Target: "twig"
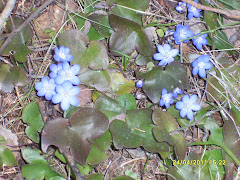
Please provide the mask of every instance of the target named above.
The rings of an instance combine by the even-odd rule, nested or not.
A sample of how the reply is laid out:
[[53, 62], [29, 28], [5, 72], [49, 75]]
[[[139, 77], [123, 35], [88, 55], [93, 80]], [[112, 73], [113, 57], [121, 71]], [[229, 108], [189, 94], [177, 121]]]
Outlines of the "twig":
[[17, 0], [8, 0], [8, 1], [2, 13], [1, 12], [0, 21], [0, 29], [1, 31], [3, 27], [5, 22], [7, 21], [7, 19], [10, 15], [15, 5], [16, 1]]
[[79, 170], [75, 161], [70, 151], [68, 150], [64, 151], [66, 152], [62, 152], [67, 160], [68, 163], [74, 173], [76, 177], [76, 180], [84, 180], [84, 178], [81, 174], [80, 170]]
[[229, 18], [234, 19], [238, 19], [238, 20], [240, 19], [240, 15], [237, 16], [233, 15], [230, 13], [226, 11], [219, 9], [206, 6], [202, 5], [203, 4], [198, 4], [191, 0], [182, 0], [185, 2], [197, 8], [198, 9], [200, 9], [209, 11], [225, 15], [226, 16]]
[[13, 31], [11, 33], [6, 40], [5, 40], [0, 49], [0, 55], [4, 49], [11, 41], [14, 36], [19, 32], [27, 25], [30, 23], [33, 18], [34, 18], [43, 10], [50, 4], [56, 0], [48, 0], [33, 13], [16, 29]]

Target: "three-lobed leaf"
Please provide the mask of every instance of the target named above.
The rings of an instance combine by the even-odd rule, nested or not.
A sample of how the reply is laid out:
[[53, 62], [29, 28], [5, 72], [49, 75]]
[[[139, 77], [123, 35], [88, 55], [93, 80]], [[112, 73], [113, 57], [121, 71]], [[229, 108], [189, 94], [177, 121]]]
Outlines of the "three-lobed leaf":
[[107, 131], [109, 124], [108, 118], [104, 114], [97, 110], [92, 108], [82, 108], [77, 111], [73, 113], [69, 120], [63, 118], [59, 118], [52, 120], [46, 124], [43, 130], [42, 135], [42, 149], [45, 153], [49, 145], [53, 145], [57, 146], [60, 150], [62, 152], [68, 151], [69, 149], [73, 156], [76, 161], [81, 164], [85, 164], [86, 160], [88, 156], [92, 146], [93, 140], [103, 135]]

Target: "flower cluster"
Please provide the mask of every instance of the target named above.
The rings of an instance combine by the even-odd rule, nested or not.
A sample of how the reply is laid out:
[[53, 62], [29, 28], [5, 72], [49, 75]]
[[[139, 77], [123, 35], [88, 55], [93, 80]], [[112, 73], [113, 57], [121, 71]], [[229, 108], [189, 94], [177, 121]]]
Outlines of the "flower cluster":
[[[176, 5], [176, 9], [179, 13], [186, 12], [187, 9], [188, 11], [188, 19], [190, 19], [194, 17], [197, 18], [201, 16], [201, 12], [200, 14], [201, 10], [199, 9], [198, 9], [195, 7], [191, 5], [186, 3], [187, 2], [179, 2], [177, 7]], [[198, 4], [198, 0], [193, 1], [197, 4]]]
[[[202, 108], [201, 107], [200, 105], [195, 103], [197, 99], [197, 95], [192, 95], [189, 99], [189, 96], [188, 95], [184, 95], [182, 99], [182, 101], [178, 101], [175, 106], [179, 111], [180, 109], [180, 115], [182, 118], [186, 116], [187, 114], [187, 117], [190, 121], [193, 117], [193, 111], [198, 111]], [[174, 99], [172, 98], [176, 98], [178, 95], [179, 94], [183, 94], [182, 90], [178, 87], [174, 89], [173, 93], [167, 93], [167, 90], [164, 88], [162, 91], [162, 95], [159, 103], [161, 107], [162, 106], [166, 105], [166, 108], [169, 108], [172, 103], [174, 102]]]
[[208, 44], [208, 40], [206, 39], [207, 35], [208, 34], [204, 34], [199, 36], [196, 35], [200, 35], [199, 34], [193, 35], [193, 33], [189, 28], [188, 26], [184, 26], [180, 24], [179, 23], [176, 27], [176, 31], [173, 34], [174, 39], [175, 37], [175, 42], [176, 44], [180, 44], [181, 42], [182, 41], [187, 43], [189, 41], [188, 38], [195, 36], [197, 36], [197, 37], [192, 39], [193, 43], [199, 51], [200, 50], [201, 50], [203, 45], [207, 45]]
[[56, 47], [55, 50], [54, 59], [58, 62], [60, 63], [56, 64], [51, 64], [50, 67], [51, 72], [49, 73], [50, 78], [46, 77], [43, 77], [39, 83], [38, 81], [35, 85], [35, 89], [38, 91], [37, 95], [41, 97], [43, 97], [43, 96], [48, 100], [52, 100], [53, 103], [56, 104], [60, 103], [61, 108], [65, 111], [69, 109], [70, 105], [75, 106], [77, 106], [79, 103], [77, 96], [80, 92], [80, 88], [73, 85], [79, 85], [80, 81], [77, 75], [80, 71], [80, 66], [76, 64], [71, 66], [69, 62], [73, 60], [73, 56], [70, 53], [70, 49], [67, 47], [61, 46], [60, 48]]

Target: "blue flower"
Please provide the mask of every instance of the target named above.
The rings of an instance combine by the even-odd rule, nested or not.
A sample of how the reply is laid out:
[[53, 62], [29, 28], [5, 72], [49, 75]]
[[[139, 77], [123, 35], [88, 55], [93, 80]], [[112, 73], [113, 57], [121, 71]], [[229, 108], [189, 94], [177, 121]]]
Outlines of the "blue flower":
[[54, 79], [50, 79], [46, 77], [42, 77], [41, 81], [36, 83], [35, 85], [35, 89], [38, 91], [37, 94], [37, 95], [41, 97], [44, 96], [47, 100], [51, 100], [53, 96], [54, 95], [56, 94], [55, 89], [56, 85], [54, 81]]
[[178, 87], [174, 89], [173, 92], [173, 97], [176, 98], [177, 98], [178, 94], [183, 94], [183, 91]]
[[167, 91], [164, 87], [164, 89], [162, 89], [162, 94], [159, 104], [161, 105], [159, 106], [164, 106], [165, 105], [168, 109], [170, 107], [170, 103], [171, 105], [174, 101], [172, 97], [173, 97], [173, 93], [167, 93]]
[[64, 62], [66, 63], [63, 63], [63, 65], [62, 69], [58, 71], [58, 74], [56, 78], [55, 79], [55, 83], [59, 85], [60, 83], [61, 85], [64, 81], [68, 80], [71, 81], [73, 85], [78, 85], [80, 84], [80, 80], [77, 75], [80, 71], [80, 66], [76, 64], [70, 67], [69, 63], [68, 62]]
[[[193, 6], [189, 4], [187, 4], [188, 12], [188, 19], [192, 19], [190, 18], [195, 17], [197, 18], [201, 16], [201, 15], [200, 11], [202, 11]], [[193, 1], [198, 4], [198, 1], [197, 0]]]
[[180, 115], [182, 118], [186, 116], [187, 114], [187, 117], [190, 121], [193, 117], [193, 111], [198, 111], [202, 108], [201, 107], [200, 105], [195, 103], [198, 97], [195, 94], [193, 95], [189, 98], [189, 96], [188, 95], [184, 95], [182, 99], [182, 101], [178, 101], [175, 106], [176, 108], [176, 109], [180, 110]]
[[171, 46], [168, 44], [164, 44], [163, 46], [159, 45], [158, 46], [157, 48], [159, 53], [154, 54], [153, 57], [156, 60], [160, 61], [158, 65], [161, 66], [165, 66], [170, 63], [174, 61], [174, 57], [179, 53], [179, 50], [177, 49], [172, 49], [171, 51]]
[[67, 111], [69, 109], [70, 105], [75, 106], [77, 106], [79, 103], [77, 96], [80, 92], [81, 91], [79, 87], [75, 86], [74, 87], [70, 81], [66, 81], [61, 85], [57, 85], [56, 88], [56, 94], [53, 96], [52, 101], [52, 102], [56, 104], [60, 103], [62, 110]]
[[70, 48], [66, 47], [65, 49], [65, 46], [61, 46], [60, 48], [56, 47], [55, 50], [54, 59], [58, 62], [60, 61], [65, 62], [69, 62], [73, 60], [73, 57], [70, 53]]
[[144, 81], [140, 80], [136, 83], [136, 87], [141, 88], [143, 86], [143, 82]]
[[179, 2], [177, 7], [176, 5], [176, 10], [180, 13], [182, 13], [182, 11], [186, 11], [187, 10], [187, 6], [186, 2], [180, 2]]
[[183, 40], [185, 41], [182, 42], [187, 42], [190, 40], [184, 40], [185, 39], [187, 39], [193, 36], [193, 32], [191, 30], [190, 31], [188, 26], [184, 26], [180, 24], [179, 23], [176, 27], [176, 31], [174, 32], [173, 37], [175, 38], [175, 42], [176, 44], [180, 44], [181, 43], [180, 40]]
[[63, 64], [61, 63], [57, 64], [51, 64], [49, 68], [50, 68], [51, 72], [49, 75], [51, 79], [52, 78], [53, 79], [57, 77], [57, 75], [58, 71], [62, 69]]
[[201, 50], [203, 45], [207, 45], [208, 44], [208, 40], [206, 38], [208, 34], [205, 34], [201, 35], [193, 39], [192, 38], [193, 43], [199, 51], [200, 50]]
[[194, 76], [198, 73], [200, 77], [204, 78], [205, 76], [206, 78], [206, 72], [204, 71], [211, 69], [213, 66], [211, 62], [209, 62], [210, 58], [210, 56], [208, 55], [202, 55], [200, 56], [192, 62], [192, 64], [193, 68], [192, 73]]

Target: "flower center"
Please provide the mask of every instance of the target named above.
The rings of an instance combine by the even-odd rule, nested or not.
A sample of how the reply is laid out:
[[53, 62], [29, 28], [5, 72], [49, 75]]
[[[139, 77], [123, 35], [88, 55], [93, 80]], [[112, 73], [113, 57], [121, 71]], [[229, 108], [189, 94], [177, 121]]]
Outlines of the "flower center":
[[198, 65], [199, 68], [203, 68], [205, 64], [204, 62], [199, 62]]
[[190, 11], [194, 12], [194, 11], [198, 10], [196, 8], [192, 6]]
[[201, 43], [203, 39], [201, 38], [203, 37], [199, 37], [196, 39], [197, 43]]
[[167, 104], [171, 99], [171, 95], [165, 94], [164, 96], [163, 94], [163, 99]]
[[187, 33], [183, 30], [180, 30], [180, 37], [185, 38], [186, 34]]
[[67, 58], [66, 57], [66, 56], [63, 52], [59, 52], [59, 57], [63, 59]]
[[65, 80], [70, 80], [72, 76], [72, 72], [70, 71], [66, 71], [65, 76]]
[[66, 90], [63, 94], [63, 95], [66, 99], [69, 95], [69, 92], [66, 92]]

